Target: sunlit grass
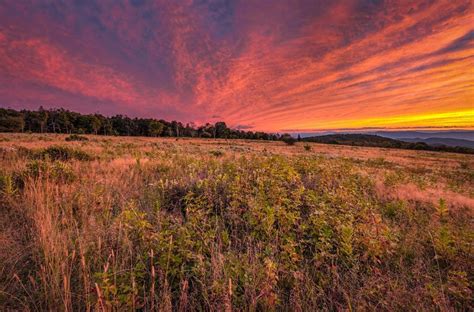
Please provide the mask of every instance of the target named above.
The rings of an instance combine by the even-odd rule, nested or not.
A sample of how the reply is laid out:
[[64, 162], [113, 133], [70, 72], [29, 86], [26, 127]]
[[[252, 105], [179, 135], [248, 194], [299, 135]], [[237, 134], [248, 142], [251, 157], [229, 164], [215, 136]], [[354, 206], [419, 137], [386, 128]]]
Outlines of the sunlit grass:
[[0, 302], [3, 309], [58, 310], [233, 310], [414, 310], [466, 310], [472, 307], [473, 217], [473, 157], [469, 155], [320, 145], [308, 143], [289, 146], [281, 142], [135, 138], [87, 136], [88, 140], [67, 140], [63, 135], [0, 135]]

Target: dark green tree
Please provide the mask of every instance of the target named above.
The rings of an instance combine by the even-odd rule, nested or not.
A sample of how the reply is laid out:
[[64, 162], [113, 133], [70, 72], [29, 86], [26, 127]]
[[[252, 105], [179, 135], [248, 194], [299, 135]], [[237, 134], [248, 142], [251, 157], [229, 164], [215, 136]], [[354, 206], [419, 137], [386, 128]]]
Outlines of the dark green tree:
[[214, 137], [219, 138], [228, 138], [230, 132], [225, 122], [216, 122], [214, 126], [214, 132], [215, 130]]
[[148, 134], [153, 137], [157, 137], [161, 135], [164, 128], [164, 126], [161, 122], [154, 120], [150, 120], [148, 124]]

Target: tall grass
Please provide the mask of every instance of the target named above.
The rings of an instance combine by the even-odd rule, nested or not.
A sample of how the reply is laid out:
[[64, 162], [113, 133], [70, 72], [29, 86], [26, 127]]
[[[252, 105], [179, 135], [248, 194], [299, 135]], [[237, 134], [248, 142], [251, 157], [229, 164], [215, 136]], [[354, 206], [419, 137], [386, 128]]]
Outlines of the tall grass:
[[[85, 311], [100, 310], [219, 311], [256, 310], [467, 310], [472, 308], [473, 252], [472, 207], [452, 204], [444, 198], [435, 202], [396, 198], [381, 193], [375, 179], [396, 168], [386, 161], [365, 162], [341, 157], [325, 157], [313, 152], [317, 145], [310, 149], [276, 143], [262, 151], [258, 143], [248, 143], [248, 149], [230, 145], [221, 151], [207, 141], [192, 144], [158, 140], [127, 142], [90, 140], [84, 143], [67, 142], [68, 147], [59, 146], [59, 138], [43, 146], [3, 148], [0, 154], [1, 175], [0, 260], [0, 306], [4, 309]], [[52, 152], [61, 157], [37, 157]], [[391, 180], [387, 190], [398, 184]], [[433, 170], [419, 174], [431, 175]]]

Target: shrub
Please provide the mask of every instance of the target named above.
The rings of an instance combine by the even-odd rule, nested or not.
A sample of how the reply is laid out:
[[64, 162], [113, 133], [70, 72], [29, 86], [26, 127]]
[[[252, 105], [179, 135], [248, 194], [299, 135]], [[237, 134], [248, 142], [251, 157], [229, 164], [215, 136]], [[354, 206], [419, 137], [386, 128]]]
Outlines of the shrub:
[[75, 134], [72, 134], [65, 138], [66, 141], [88, 141], [89, 139], [87, 137]]
[[295, 138], [288, 134], [284, 134], [283, 136], [282, 134], [281, 140], [287, 144], [287, 145], [291, 146], [295, 144], [297, 140]]
[[367, 164], [370, 166], [375, 167], [383, 167], [390, 168], [392, 164], [389, 162], [385, 160], [386, 159], [382, 157], [378, 157], [376, 158], [375, 158], [367, 160]]
[[398, 201], [393, 201], [389, 202], [384, 205], [381, 206], [381, 211], [383, 216], [389, 219], [394, 220], [401, 220], [402, 216], [406, 215], [406, 204], [402, 201], [396, 200]]
[[76, 177], [71, 167], [66, 163], [59, 161], [51, 162], [40, 160], [35, 160], [29, 163], [28, 162], [26, 169], [23, 173], [22, 177], [30, 177], [34, 178], [43, 177], [43, 178], [47, 177], [56, 180], [60, 180], [66, 182], [72, 182]]
[[89, 154], [83, 151], [62, 146], [52, 146], [39, 151], [34, 154], [34, 158], [39, 159], [48, 159], [53, 161], [57, 160], [66, 161], [73, 160], [88, 161], [94, 159]]
[[[292, 153], [281, 153], [283, 143], [250, 142], [238, 147], [219, 148], [209, 141], [185, 149], [190, 142], [154, 142], [132, 138], [120, 138], [107, 141], [90, 140], [88, 144], [103, 162], [68, 161], [83, 152], [59, 146], [38, 150], [14, 148], [0, 153], [0, 265], [0, 290], [0, 310], [111, 310], [178, 311], [243, 310], [247, 311], [418, 310], [468, 310], [472, 305], [471, 269], [472, 239], [472, 210], [456, 205], [451, 194], [440, 192], [435, 198], [446, 198], [435, 203], [432, 193], [419, 190], [430, 201], [403, 192], [398, 186], [412, 181], [410, 169], [419, 162], [395, 163], [390, 167], [379, 157], [374, 161], [305, 152], [306, 141]], [[425, 170], [418, 173], [421, 178], [438, 177], [438, 170]], [[467, 195], [473, 188], [468, 180], [463, 190]], [[437, 158], [440, 167], [444, 166], [444, 158]], [[55, 136], [56, 141], [64, 141], [64, 137]]]
[[219, 150], [212, 150], [214, 151], [210, 151], [210, 155], [211, 154], [216, 157], [220, 157], [224, 155], [224, 152]]
[[304, 149], [307, 151], [311, 151], [311, 146], [309, 145], [304, 145]]

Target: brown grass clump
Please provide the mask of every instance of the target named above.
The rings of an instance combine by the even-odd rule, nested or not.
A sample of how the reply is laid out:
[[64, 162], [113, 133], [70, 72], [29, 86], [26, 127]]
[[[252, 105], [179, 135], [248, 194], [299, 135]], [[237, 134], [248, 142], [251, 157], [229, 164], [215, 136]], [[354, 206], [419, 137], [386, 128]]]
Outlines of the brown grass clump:
[[428, 188], [420, 189], [416, 184], [407, 184], [397, 185], [394, 187], [387, 187], [382, 183], [380, 182], [376, 184], [376, 190], [379, 197], [384, 198], [424, 203], [435, 205], [442, 199], [449, 203], [450, 206], [454, 208], [467, 208], [474, 211], [474, 199], [464, 195], [456, 193], [452, 191], [443, 189], [441, 185], [436, 188]]
[[473, 156], [311, 144], [289, 147], [280, 142], [272, 142], [150, 138], [88, 137], [88, 141], [65, 141], [66, 136], [1, 134], [0, 142], [0, 309], [5, 310], [115, 310], [178, 311], [287, 310], [304, 311], [327, 310], [472, 310], [473, 242], [474, 161]]

